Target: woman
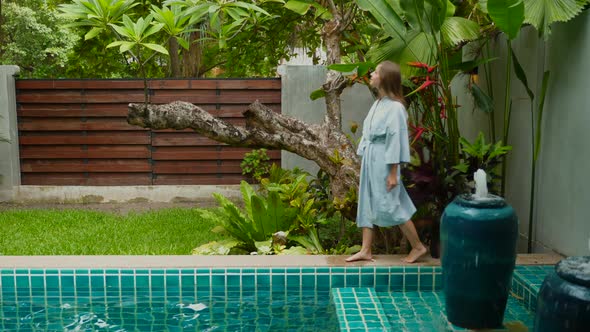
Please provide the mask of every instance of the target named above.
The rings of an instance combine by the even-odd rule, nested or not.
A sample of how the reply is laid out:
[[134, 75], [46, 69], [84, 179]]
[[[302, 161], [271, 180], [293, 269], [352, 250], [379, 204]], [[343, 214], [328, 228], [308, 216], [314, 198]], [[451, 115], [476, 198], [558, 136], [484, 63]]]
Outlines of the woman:
[[359, 190], [359, 198], [357, 216], [357, 226], [362, 228], [362, 247], [361, 251], [346, 259], [347, 262], [362, 260], [372, 260], [373, 226], [386, 227], [398, 225], [411, 244], [412, 250], [404, 260], [408, 263], [413, 263], [427, 252], [426, 248], [419, 239], [413, 223], [410, 219], [416, 210], [400, 179], [400, 164], [410, 162], [409, 143], [407, 125], [407, 118], [401, 84], [401, 74], [399, 65], [386, 61], [379, 64], [371, 76], [370, 85], [377, 89], [379, 98], [373, 105], [364, 121], [363, 128], [363, 135], [357, 151], [358, 155], [362, 156], [362, 161]]

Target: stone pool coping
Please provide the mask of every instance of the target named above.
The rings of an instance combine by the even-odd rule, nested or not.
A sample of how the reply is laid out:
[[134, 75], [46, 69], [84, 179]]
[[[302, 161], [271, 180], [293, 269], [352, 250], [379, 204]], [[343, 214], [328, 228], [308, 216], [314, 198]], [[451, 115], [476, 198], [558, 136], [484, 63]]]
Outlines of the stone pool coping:
[[[440, 260], [428, 257], [415, 264], [410, 264], [403, 262], [404, 255], [376, 255], [374, 263], [367, 261], [348, 263], [344, 261], [348, 256], [341, 255], [255, 256], [196, 256], [184, 255], [157, 256], [152, 256], [0, 256], [0, 269], [31, 268], [184, 268], [219, 267], [322, 267], [349, 266], [353, 267], [368, 266], [440, 266]], [[518, 254], [516, 265], [554, 265], [564, 257], [557, 254]]]

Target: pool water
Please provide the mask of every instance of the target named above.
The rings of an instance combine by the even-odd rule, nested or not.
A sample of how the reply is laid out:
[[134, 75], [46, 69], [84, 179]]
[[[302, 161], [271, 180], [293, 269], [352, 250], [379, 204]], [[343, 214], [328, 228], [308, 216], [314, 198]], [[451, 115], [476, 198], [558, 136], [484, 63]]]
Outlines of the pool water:
[[78, 297], [73, 301], [64, 301], [60, 303], [59, 298], [48, 298], [47, 302], [3, 301], [0, 305], [0, 327], [2, 331], [189, 331], [319, 331], [334, 332], [339, 331], [337, 318], [328, 292], [305, 291], [295, 294], [269, 292], [229, 293], [179, 297], [151, 295], [122, 296], [118, 298], [100, 296]]
[[[174, 269], [0, 269], [0, 331], [191, 331], [321, 331], [325, 332], [398, 331], [458, 331], [462, 330], [449, 324], [444, 313], [444, 295], [442, 291], [442, 269], [437, 266], [400, 266], [380, 267], [361, 267], [220, 268]], [[533, 323], [533, 313], [540, 284], [551, 266], [517, 266], [512, 281], [512, 292], [505, 315], [505, 323], [517, 321], [530, 329]]]
[[[445, 307], [444, 303], [445, 301], [443, 292], [417, 292], [405, 292], [377, 293], [387, 317], [392, 331], [410, 331], [439, 332], [462, 331], [467, 330], [452, 325], [448, 321], [444, 313]], [[514, 323], [521, 324], [532, 330], [534, 323], [534, 315], [529, 311], [515, 298], [510, 295], [506, 308], [504, 318], [504, 323]]]

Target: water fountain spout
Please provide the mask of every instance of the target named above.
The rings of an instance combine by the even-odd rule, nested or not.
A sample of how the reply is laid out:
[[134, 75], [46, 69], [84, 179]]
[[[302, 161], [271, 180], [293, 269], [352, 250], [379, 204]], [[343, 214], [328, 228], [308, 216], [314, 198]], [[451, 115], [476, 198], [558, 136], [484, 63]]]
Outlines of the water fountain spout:
[[481, 169], [478, 169], [474, 174], [475, 187], [475, 191], [474, 198], [476, 199], [487, 198], [488, 196], [487, 180], [485, 171]]

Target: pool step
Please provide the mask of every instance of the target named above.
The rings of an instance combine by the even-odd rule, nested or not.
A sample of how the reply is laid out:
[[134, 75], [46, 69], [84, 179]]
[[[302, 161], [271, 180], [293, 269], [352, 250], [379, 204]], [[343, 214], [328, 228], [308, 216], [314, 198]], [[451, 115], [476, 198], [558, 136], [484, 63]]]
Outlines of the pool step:
[[391, 331], [391, 327], [378, 297], [374, 288], [332, 288], [332, 296], [335, 306], [340, 327], [340, 331], [353, 332], [369, 331], [372, 332]]

